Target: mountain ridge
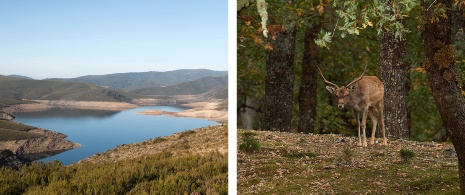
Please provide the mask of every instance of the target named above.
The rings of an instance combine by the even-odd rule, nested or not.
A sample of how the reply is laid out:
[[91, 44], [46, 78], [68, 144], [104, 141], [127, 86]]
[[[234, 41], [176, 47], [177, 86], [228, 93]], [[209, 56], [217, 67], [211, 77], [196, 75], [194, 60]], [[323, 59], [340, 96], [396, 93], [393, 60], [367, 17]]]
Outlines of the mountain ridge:
[[146, 98], [147, 96], [111, 89], [93, 85], [87, 83], [73, 82], [42, 80], [36, 80], [16, 78], [0, 75], [0, 98], [16, 100], [26, 99], [33, 100], [63, 100], [86, 101], [96, 101], [119, 102], [130, 102], [131, 99]]
[[178, 69], [180, 70], [167, 71], [163, 72], [157, 71], [139, 72], [117, 73], [101, 75], [87, 75], [74, 78], [49, 78], [43, 80], [57, 80], [64, 81], [81, 82], [93, 84], [99, 86], [109, 87], [111, 88], [128, 91], [148, 87], [156, 87], [167, 86], [190, 81], [204, 77], [211, 76], [223, 76], [229, 73], [226, 71], [218, 71], [206, 69]]
[[134, 90], [130, 90], [129, 92], [146, 95], [165, 95], [169, 96], [176, 95], [196, 95], [212, 91], [224, 87], [228, 85], [228, 75], [220, 76], [219, 77], [209, 76], [204, 77], [190, 81], [168, 86], [158, 87], [152, 87], [142, 88]]

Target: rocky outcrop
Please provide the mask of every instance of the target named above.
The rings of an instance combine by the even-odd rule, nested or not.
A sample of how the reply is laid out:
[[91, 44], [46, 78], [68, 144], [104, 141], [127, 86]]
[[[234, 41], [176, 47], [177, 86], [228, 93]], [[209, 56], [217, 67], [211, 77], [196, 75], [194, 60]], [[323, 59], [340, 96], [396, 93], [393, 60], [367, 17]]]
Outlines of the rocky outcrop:
[[32, 161], [28, 159], [15, 154], [12, 151], [8, 150], [1, 150], [0, 153], [0, 167], [9, 167], [15, 170], [19, 170], [23, 165], [32, 163], [30, 162]]
[[34, 129], [27, 132], [35, 133], [43, 136], [39, 137], [35, 137], [33, 138], [16, 140], [0, 141], [0, 149], [13, 151], [13, 153], [22, 155], [27, 154], [43, 153], [55, 151], [61, 151], [73, 149], [81, 146], [80, 144], [69, 141], [65, 139], [67, 136], [63, 134], [57, 132], [41, 129]]
[[0, 111], [0, 120], [13, 120], [14, 118], [14, 116], [10, 114]]

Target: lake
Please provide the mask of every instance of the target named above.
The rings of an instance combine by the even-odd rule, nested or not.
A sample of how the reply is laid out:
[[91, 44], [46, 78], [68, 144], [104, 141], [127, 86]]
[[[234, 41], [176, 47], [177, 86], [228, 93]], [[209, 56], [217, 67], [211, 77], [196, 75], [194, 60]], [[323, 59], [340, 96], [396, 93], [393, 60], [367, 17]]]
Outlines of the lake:
[[72, 164], [92, 155], [106, 151], [120, 145], [133, 143], [147, 140], [151, 138], [166, 136], [187, 130], [218, 124], [217, 122], [203, 119], [193, 118], [175, 117], [160, 115], [141, 115], [136, 113], [148, 110], [158, 110], [174, 112], [180, 112], [187, 108], [172, 106], [148, 106], [120, 111], [85, 110], [75, 109], [65, 109], [55, 108], [43, 111], [15, 113], [15, 121], [25, 124], [59, 132], [68, 135], [67, 140], [74, 142], [80, 143], [82, 147], [74, 149], [39, 160], [46, 162], [56, 160], [61, 161], [66, 165]]

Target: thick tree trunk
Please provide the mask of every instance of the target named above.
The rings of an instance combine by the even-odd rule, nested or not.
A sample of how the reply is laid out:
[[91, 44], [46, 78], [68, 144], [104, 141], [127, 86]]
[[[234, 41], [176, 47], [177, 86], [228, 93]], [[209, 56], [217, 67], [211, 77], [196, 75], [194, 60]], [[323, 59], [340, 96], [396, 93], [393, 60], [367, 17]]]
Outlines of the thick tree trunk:
[[409, 140], [410, 134], [408, 115], [407, 98], [409, 88], [409, 79], [407, 69], [404, 62], [406, 51], [406, 43], [405, 38], [400, 39], [395, 37], [394, 32], [383, 30], [380, 35], [380, 49], [379, 72], [379, 76], [385, 87], [384, 105], [385, 127], [387, 132], [387, 136], [397, 138]]
[[263, 105], [262, 130], [281, 131], [291, 131], [291, 125], [293, 102], [294, 70], [295, 35], [296, 31], [295, 27], [290, 27], [279, 32], [278, 32], [269, 39], [269, 43], [272, 45], [273, 49], [267, 50], [266, 59], [266, 64], [265, 95]]
[[306, 29], [304, 43], [305, 47], [303, 56], [302, 67], [302, 78], [300, 87], [298, 100], [299, 102], [299, 121], [298, 132], [309, 133], [314, 133], [314, 129], [316, 117], [317, 91], [317, 66], [320, 62], [320, 55], [319, 48], [314, 41], [317, 35], [321, 28], [319, 25], [312, 28], [309, 27]]
[[[434, 99], [442, 119], [444, 127], [450, 135], [458, 157], [458, 169], [460, 181], [461, 194], [465, 194], [465, 99], [461, 93], [459, 86], [460, 82], [456, 72], [456, 68], [454, 56], [455, 56], [451, 35], [451, 15], [452, 1], [444, 0], [438, 0], [429, 10], [429, 12], [425, 12], [424, 18], [426, 18], [423, 35], [423, 40], [425, 48], [425, 52], [426, 58], [423, 64], [427, 71], [428, 82], [431, 87]], [[438, 16], [434, 15], [433, 11], [437, 5], [446, 5], [446, 10], [447, 18], [438, 17], [439, 21], [429, 20]]]

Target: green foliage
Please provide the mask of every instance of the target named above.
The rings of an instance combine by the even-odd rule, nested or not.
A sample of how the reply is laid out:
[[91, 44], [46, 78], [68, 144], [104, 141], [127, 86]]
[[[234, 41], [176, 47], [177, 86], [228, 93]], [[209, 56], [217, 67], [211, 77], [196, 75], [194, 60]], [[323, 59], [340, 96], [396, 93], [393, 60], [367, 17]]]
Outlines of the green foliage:
[[[411, 31], [401, 22], [411, 15], [411, 10], [419, 6], [420, 2], [416, 0], [408, 0], [390, 1], [376, 0], [372, 2], [357, 1], [355, 0], [344, 1], [334, 0], [332, 6], [336, 9], [335, 12], [338, 18], [334, 31], [339, 29], [341, 38], [345, 38], [346, 34], [353, 35], [360, 35], [360, 32], [368, 27], [375, 27], [378, 34], [380, 34], [382, 30], [393, 31], [397, 39], [405, 39], [405, 34]], [[321, 37], [315, 41], [320, 47], [327, 47], [331, 40], [324, 37]]]
[[416, 153], [413, 151], [408, 149], [402, 148], [399, 152], [399, 154], [405, 164], [406, 163], [410, 161], [408, 160], [410, 160], [416, 156]]
[[227, 156], [216, 152], [204, 155], [189, 155], [181, 157], [173, 157], [168, 151], [163, 153], [122, 161], [96, 164], [90, 163], [83, 163], [66, 167], [59, 162], [43, 163], [33, 163], [32, 165], [22, 167], [19, 171], [15, 171], [5, 168], [0, 169], [0, 194], [189, 194], [194, 193], [204, 194], [208, 192], [212, 194], [227, 194]]
[[239, 143], [239, 150], [250, 153], [253, 152], [258, 151], [260, 148], [260, 143], [254, 136], [258, 135], [257, 134], [249, 131], [246, 131], [241, 134], [241, 140]]

